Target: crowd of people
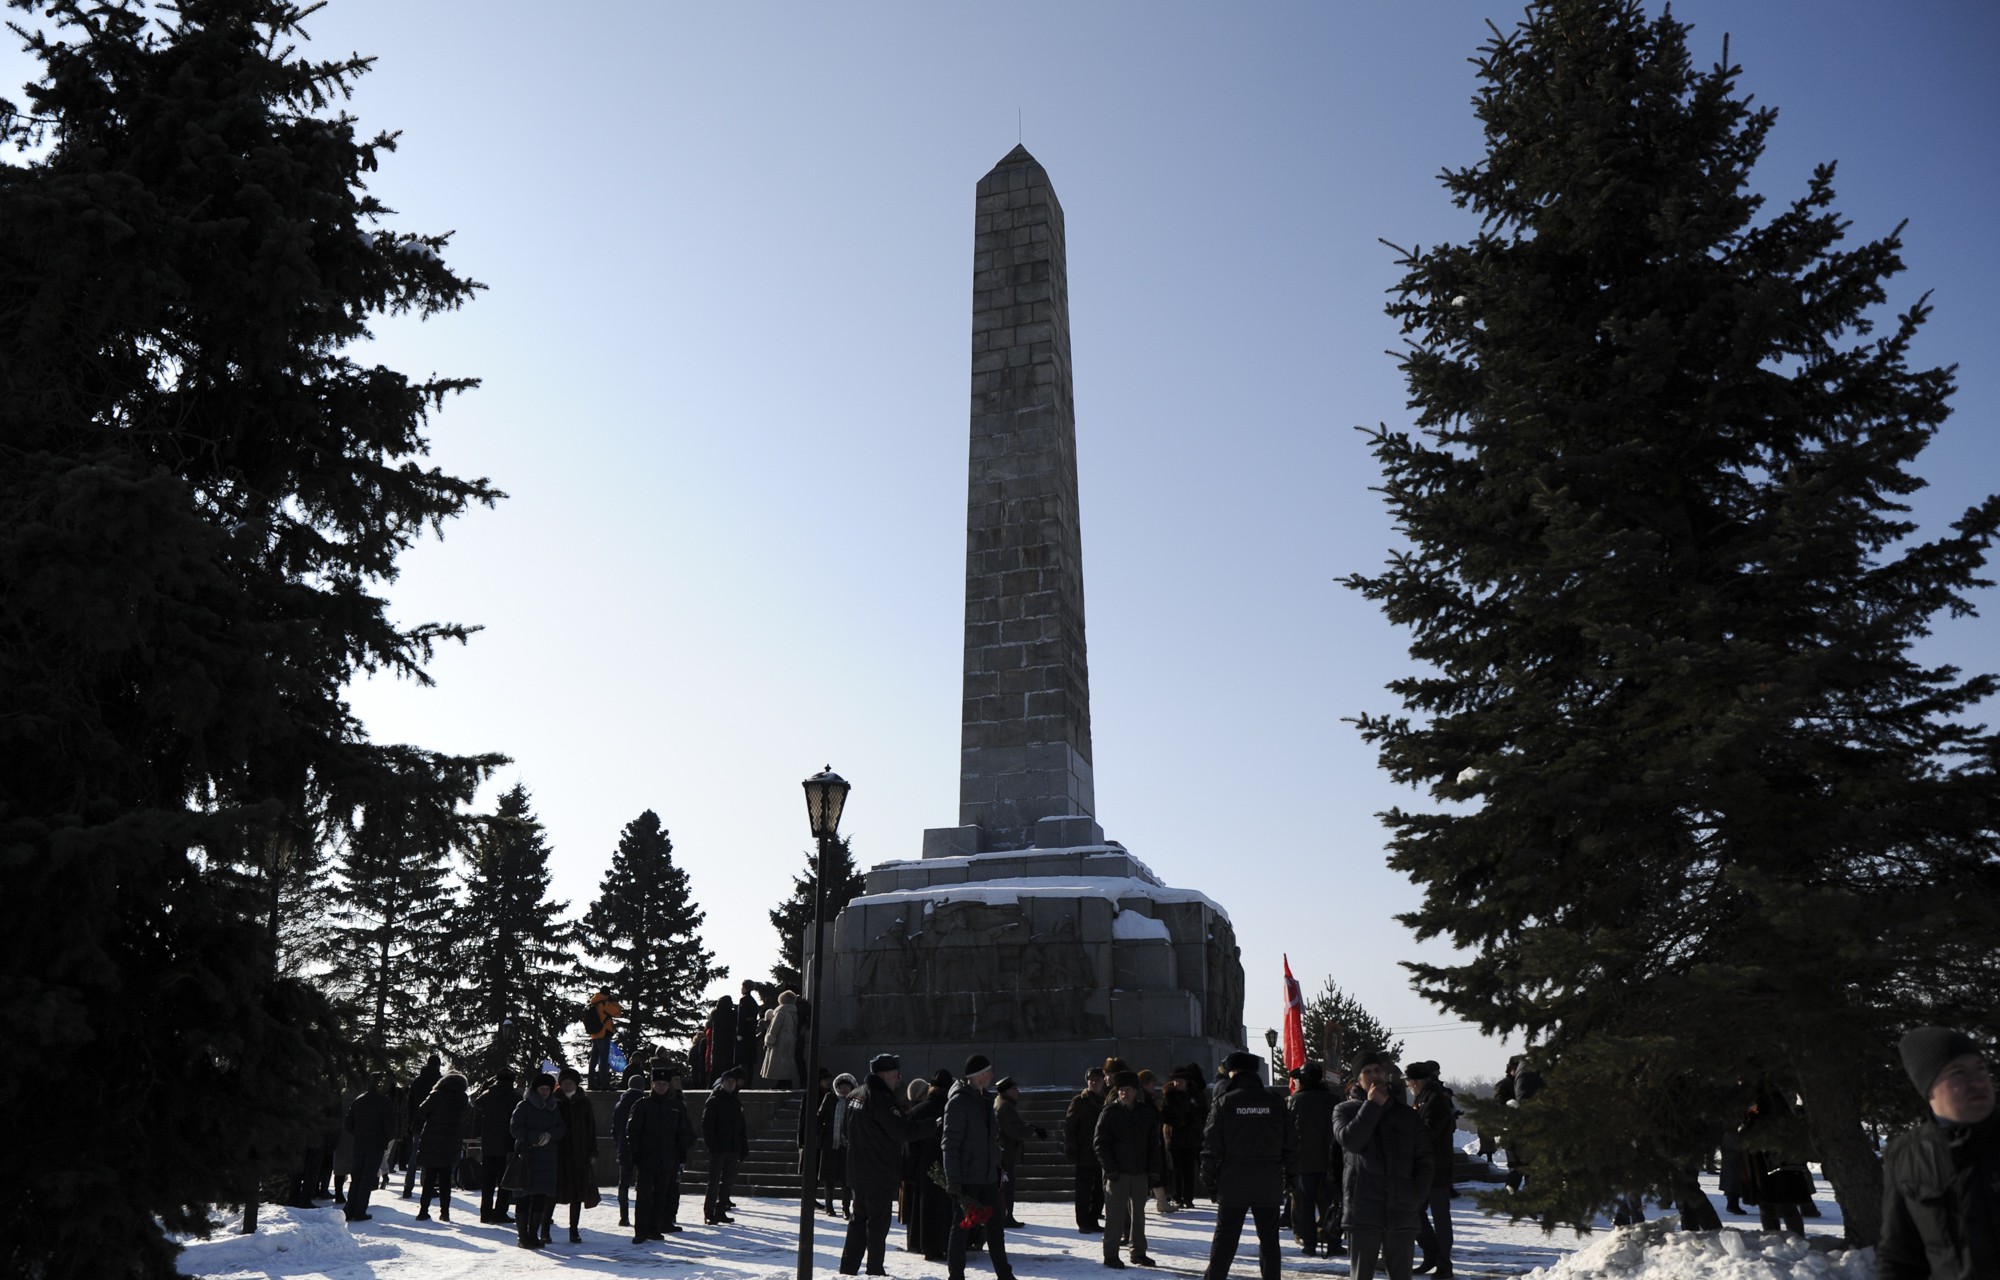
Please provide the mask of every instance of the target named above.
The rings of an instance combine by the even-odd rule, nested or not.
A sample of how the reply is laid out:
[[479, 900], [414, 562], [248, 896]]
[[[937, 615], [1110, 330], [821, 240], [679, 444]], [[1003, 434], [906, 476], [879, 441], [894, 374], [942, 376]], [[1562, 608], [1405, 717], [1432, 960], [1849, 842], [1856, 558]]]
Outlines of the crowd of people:
[[[1312, 1061], [1274, 1083], [1255, 1054], [1231, 1053], [1211, 1082], [1192, 1064], [1157, 1075], [1114, 1058], [1091, 1068], [1065, 1110], [1061, 1146], [1073, 1169], [1076, 1230], [1100, 1237], [1105, 1267], [1148, 1266], [1147, 1211], [1171, 1214], [1205, 1196], [1218, 1208], [1206, 1280], [1228, 1276], [1247, 1216], [1254, 1224], [1262, 1280], [1278, 1280], [1284, 1220], [1304, 1256], [1347, 1254], [1356, 1280], [1453, 1274], [1450, 1202], [1457, 1106], [1434, 1061], [1399, 1066], [1378, 1052], [1361, 1056], [1351, 1085]], [[800, 1110], [799, 1147], [814, 1125], [820, 1212], [847, 1220], [840, 1273], [882, 1275], [892, 1221], [901, 1218], [904, 1250], [944, 1264], [950, 1280], [963, 1280], [968, 1252], [985, 1250], [996, 1280], [1012, 1280], [1006, 1245], [1017, 1175], [1029, 1140], [1050, 1135], [1024, 1118], [1019, 1087], [982, 1055], [905, 1085], [897, 1056], [877, 1054], [863, 1077], [820, 1071]], [[433, 1054], [400, 1102], [379, 1077], [346, 1102], [329, 1172], [349, 1220], [367, 1220], [370, 1196], [400, 1167], [419, 1220], [450, 1220], [454, 1188], [478, 1193], [481, 1223], [514, 1223], [521, 1248], [538, 1250], [552, 1242], [557, 1207], [567, 1206], [569, 1242], [580, 1242], [581, 1212], [599, 1204], [597, 1115], [575, 1069], [521, 1079], [507, 1069], [475, 1088]], [[1985, 1054], [1961, 1032], [1921, 1027], [1902, 1044], [1904, 1065], [1934, 1119], [1889, 1147], [1882, 1276], [1999, 1275], [1992, 1216], [2000, 1188], [1992, 1080]], [[680, 1180], [697, 1142], [707, 1151], [704, 1225], [731, 1223], [735, 1179], [751, 1138], [739, 1092], [759, 1076], [732, 1062], [714, 1079], [696, 1119], [683, 1091], [688, 1070], [663, 1054], [630, 1075], [611, 1112], [619, 1220], [639, 1245], [679, 1232]], [[1722, 1166], [1745, 1170], [1770, 1226], [1799, 1227], [1786, 1164], [1762, 1165], [1755, 1125], [1784, 1104], [1776, 1094], [1762, 1094]], [[760, 1020], [760, 1078], [785, 1065], [787, 991]], [[1532, 1097], [1540, 1079], [1515, 1062], [1503, 1086], [1517, 1101]], [[466, 1143], [476, 1138], [484, 1159], [466, 1161]], [[1530, 1167], [1509, 1150], [1517, 1178]]]

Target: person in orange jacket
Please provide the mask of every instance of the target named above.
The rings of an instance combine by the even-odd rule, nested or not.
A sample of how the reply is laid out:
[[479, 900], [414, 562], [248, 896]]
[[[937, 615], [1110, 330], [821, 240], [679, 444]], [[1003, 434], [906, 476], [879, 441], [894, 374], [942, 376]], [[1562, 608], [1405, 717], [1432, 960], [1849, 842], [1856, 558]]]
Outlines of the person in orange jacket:
[[601, 990], [593, 993], [587, 1003], [583, 1024], [591, 1042], [588, 1063], [588, 1087], [592, 1089], [608, 1089], [610, 1084], [610, 1052], [617, 1019], [623, 1015], [624, 1009], [607, 993]]

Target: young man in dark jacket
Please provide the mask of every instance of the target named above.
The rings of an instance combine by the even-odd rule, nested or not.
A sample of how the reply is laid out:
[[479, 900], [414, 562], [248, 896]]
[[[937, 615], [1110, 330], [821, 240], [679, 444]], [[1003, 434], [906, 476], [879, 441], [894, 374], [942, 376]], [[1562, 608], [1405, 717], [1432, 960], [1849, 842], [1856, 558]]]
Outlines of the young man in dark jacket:
[[2000, 1276], [2000, 1116], [1995, 1115], [1995, 1090], [1989, 1059], [1969, 1036], [1947, 1027], [1920, 1027], [1905, 1035], [1899, 1045], [1904, 1068], [1930, 1110], [1927, 1119], [1890, 1142], [1884, 1161], [1883, 1232], [1875, 1254], [1879, 1280], [1956, 1280]]
[[1364, 1098], [1343, 1102], [1334, 1110], [1334, 1136], [1344, 1152], [1344, 1223], [1351, 1241], [1350, 1273], [1354, 1280], [1372, 1280], [1379, 1256], [1391, 1280], [1411, 1280], [1416, 1239], [1432, 1173], [1431, 1143], [1420, 1119], [1405, 1101], [1403, 1085], [1394, 1062], [1379, 1052], [1364, 1055], [1359, 1065]]
[[666, 1234], [683, 1231], [676, 1220], [679, 1200], [679, 1173], [696, 1138], [693, 1124], [687, 1113], [681, 1086], [683, 1070], [676, 1064], [655, 1066], [651, 1073], [651, 1092], [634, 1104], [627, 1125], [627, 1141], [634, 1166], [637, 1194], [633, 1243], [664, 1240]]
[[1084, 1089], [1071, 1099], [1066, 1109], [1064, 1125], [1064, 1153], [1074, 1166], [1074, 1199], [1077, 1226], [1080, 1234], [1101, 1233], [1105, 1201], [1101, 1167], [1097, 1164], [1094, 1146], [1096, 1125], [1104, 1107], [1105, 1073], [1101, 1067], [1093, 1066], [1087, 1072]]
[[1120, 1070], [1111, 1077], [1115, 1098], [1102, 1109], [1094, 1138], [1095, 1155], [1104, 1175], [1107, 1212], [1103, 1243], [1103, 1265], [1120, 1270], [1125, 1266], [1118, 1253], [1121, 1238], [1129, 1226], [1131, 1243], [1130, 1256], [1133, 1264], [1154, 1265], [1146, 1250], [1145, 1211], [1151, 1188], [1159, 1183], [1164, 1173], [1164, 1152], [1158, 1116], [1141, 1102], [1139, 1077], [1134, 1071]]
[[858, 1275], [865, 1258], [868, 1275], [885, 1275], [886, 1240], [902, 1176], [908, 1142], [920, 1132], [909, 1119], [899, 1092], [901, 1063], [895, 1055], [881, 1054], [872, 1059], [865, 1083], [850, 1096], [848, 1115], [843, 1130], [846, 1141], [848, 1176], [854, 1199], [839, 1268], [841, 1274]]
[[1297, 1149], [1293, 1217], [1293, 1233], [1306, 1257], [1320, 1253], [1320, 1219], [1328, 1198], [1326, 1188], [1338, 1179], [1329, 1175], [1336, 1157], [1331, 1128], [1334, 1109], [1340, 1100], [1326, 1084], [1321, 1064], [1309, 1061], [1300, 1069], [1298, 1090], [1291, 1095], [1288, 1104]]
[[1418, 1241], [1424, 1260], [1414, 1271], [1448, 1278], [1454, 1274], [1450, 1255], [1453, 1241], [1451, 1214], [1453, 1153], [1458, 1114], [1452, 1091], [1439, 1081], [1440, 1065], [1432, 1060], [1410, 1063], [1405, 1072], [1415, 1091], [1414, 1106], [1431, 1140], [1432, 1178], [1426, 1201], [1426, 1218], [1419, 1230]]
[[[943, 1171], [949, 1193], [955, 1198], [997, 1210], [999, 1205], [1000, 1153], [992, 1097], [987, 1088], [995, 1074], [987, 1057], [974, 1053], [967, 1059], [963, 1076], [952, 1086], [945, 1108], [941, 1146]], [[970, 1232], [960, 1206], [953, 1220], [947, 1244], [948, 1280], [963, 1280]], [[1004, 1219], [995, 1215], [986, 1224], [988, 1248], [996, 1280], [1012, 1280], [1013, 1272], [1006, 1253]]]
[[1280, 1212], [1285, 1190], [1294, 1172], [1296, 1156], [1294, 1133], [1283, 1094], [1262, 1085], [1260, 1057], [1240, 1050], [1225, 1059], [1226, 1086], [1210, 1105], [1202, 1149], [1202, 1180], [1217, 1205], [1217, 1220], [1204, 1280], [1224, 1280], [1236, 1254], [1246, 1211], [1253, 1217], [1258, 1236], [1261, 1280], [1279, 1280], [1281, 1272]]
[[704, 1207], [704, 1222], [710, 1224], [735, 1222], [728, 1215], [737, 1170], [748, 1144], [747, 1126], [738, 1092], [747, 1078], [747, 1071], [739, 1065], [726, 1070], [712, 1089], [704, 1109], [701, 1137], [708, 1152], [708, 1181]]

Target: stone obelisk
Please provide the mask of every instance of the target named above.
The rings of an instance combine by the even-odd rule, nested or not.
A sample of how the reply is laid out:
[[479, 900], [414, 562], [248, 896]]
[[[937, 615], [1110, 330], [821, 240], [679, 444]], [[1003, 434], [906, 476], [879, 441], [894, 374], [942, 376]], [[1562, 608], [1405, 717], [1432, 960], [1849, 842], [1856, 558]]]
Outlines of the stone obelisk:
[[1063, 213], [1045, 170], [1023, 147], [1016, 147], [977, 184], [972, 313], [970, 447], [959, 837], [938, 854], [1026, 848], [1035, 843], [1039, 820], [1094, 816], [1094, 801]]
[[893, 1051], [912, 1075], [958, 1064], [976, 1050], [1027, 1084], [1071, 1082], [1088, 1066], [1114, 1054], [1158, 1066], [1195, 1063], [1202, 1076], [1242, 1041], [1243, 974], [1233, 927], [1221, 906], [1198, 891], [1174, 888], [1104, 832], [1095, 820], [1062, 211], [1041, 165], [1016, 147], [977, 184], [960, 825], [924, 831], [921, 860], [880, 862], [866, 873], [866, 887], [837, 916], [821, 1013], [828, 1043], [849, 1062]]

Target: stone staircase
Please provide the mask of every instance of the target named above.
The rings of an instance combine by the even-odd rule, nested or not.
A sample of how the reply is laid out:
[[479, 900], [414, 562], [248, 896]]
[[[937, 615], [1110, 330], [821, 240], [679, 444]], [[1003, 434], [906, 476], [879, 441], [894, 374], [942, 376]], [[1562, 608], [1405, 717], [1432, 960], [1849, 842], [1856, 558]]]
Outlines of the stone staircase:
[[[801, 1095], [753, 1089], [742, 1094], [750, 1134], [750, 1150], [740, 1165], [736, 1185], [740, 1192], [755, 1195], [797, 1198], [801, 1189], [797, 1135]], [[1030, 1139], [1017, 1170], [1017, 1199], [1024, 1202], [1067, 1202], [1073, 1194], [1073, 1168], [1062, 1153], [1062, 1120], [1071, 1091], [1023, 1092], [1021, 1107], [1024, 1120], [1047, 1129], [1047, 1139]], [[705, 1148], [696, 1146], [683, 1177], [684, 1191], [705, 1184], [708, 1166]], [[616, 1179], [614, 1163], [610, 1180]]]
[[[797, 1140], [801, 1095], [797, 1091], [747, 1090], [741, 1093], [751, 1147], [739, 1166], [736, 1189], [744, 1194], [797, 1198], [801, 1189]], [[1062, 1124], [1070, 1090], [1024, 1090], [1020, 1108], [1027, 1123], [1047, 1129], [1047, 1139], [1030, 1138], [1017, 1169], [1017, 1199], [1024, 1202], [1067, 1202], [1073, 1193], [1073, 1168], [1062, 1153]], [[608, 1091], [591, 1095], [598, 1121], [599, 1145], [597, 1173], [600, 1186], [616, 1186], [618, 1174], [609, 1116], [617, 1095]], [[707, 1179], [707, 1149], [698, 1141], [683, 1175], [683, 1194], [699, 1194]], [[706, 1092], [689, 1092], [687, 1099], [691, 1119], [699, 1135]], [[479, 1154], [477, 1140], [471, 1143], [472, 1154]]]
[[[735, 1189], [742, 1194], [797, 1198], [801, 1192], [800, 1159], [798, 1128], [802, 1095], [798, 1092], [753, 1090], [741, 1092], [750, 1135], [749, 1148], [739, 1165]], [[682, 1177], [683, 1193], [706, 1184], [708, 1169], [707, 1148], [697, 1143]], [[699, 1106], [690, 1107], [699, 1129]]]

